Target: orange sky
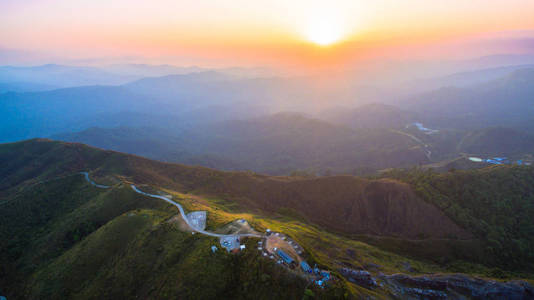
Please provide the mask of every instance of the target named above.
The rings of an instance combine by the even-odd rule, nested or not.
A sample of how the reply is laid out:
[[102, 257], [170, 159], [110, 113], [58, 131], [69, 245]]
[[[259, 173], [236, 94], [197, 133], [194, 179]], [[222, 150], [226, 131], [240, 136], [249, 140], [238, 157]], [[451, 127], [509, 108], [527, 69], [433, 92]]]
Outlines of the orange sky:
[[[443, 55], [477, 55], [476, 48], [472, 53], [464, 50], [470, 39], [484, 40], [485, 36], [493, 37], [495, 32], [526, 30], [534, 30], [534, 1], [518, 0], [468, 0], [428, 1], [418, 0], [334, 1], [300, 1], [200, 0], [193, 1], [163, 0], [144, 1], [136, 0], [29, 0], [25, 1], [1, 0], [0, 5], [0, 47], [38, 51], [73, 58], [133, 56], [152, 61], [202, 65], [288, 65], [313, 66], [343, 64], [379, 55], [390, 57], [403, 56], [429, 57]], [[325, 47], [313, 43], [313, 37], [335, 36], [336, 43]], [[450, 47], [443, 51], [445, 45], [457, 45], [456, 50]]]

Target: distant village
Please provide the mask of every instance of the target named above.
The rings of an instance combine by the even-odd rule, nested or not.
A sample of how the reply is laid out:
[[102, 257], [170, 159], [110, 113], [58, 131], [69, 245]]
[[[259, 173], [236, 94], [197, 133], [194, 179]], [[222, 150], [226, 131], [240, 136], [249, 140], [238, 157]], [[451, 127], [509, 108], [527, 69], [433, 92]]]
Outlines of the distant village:
[[468, 159], [473, 162], [482, 163], [487, 163], [497, 165], [502, 165], [506, 164], [511, 165], [524, 165], [528, 166], [532, 164], [531, 160], [518, 159], [520, 160], [511, 160], [506, 157], [499, 157], [485, 158], [487, 159], [476, 157], [469, 157]]

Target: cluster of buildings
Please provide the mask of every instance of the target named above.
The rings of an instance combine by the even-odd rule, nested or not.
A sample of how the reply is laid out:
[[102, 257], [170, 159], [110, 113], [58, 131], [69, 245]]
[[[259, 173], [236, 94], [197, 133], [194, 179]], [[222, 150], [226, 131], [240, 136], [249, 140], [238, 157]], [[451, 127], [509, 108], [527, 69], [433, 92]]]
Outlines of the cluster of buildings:
[[331, 278], [330, 272], [323, 270], [319, 269], [316, 264], [313, 269], [312, 269], [306, 261], [301, 261], [300, 265], [302, 270], [306, 273], [313, 278], [313, 283], [321, 287], [325, 287], [324, 286]]
[[295, 262], [293, 258], [292, 257], [282, 250], [277, 248], [276, 247], [272, 249], [272, 251], [267, 250], [267, 241], [264, 239], [258, 242], [258, 250], [261, 251], [262, 256], [269, 258], [276, 261], [279, 264], [285, 264], [289, 267], [293, 267], [295, 266]]
[[[264, 240], [258, 242], [258, 250], [262, 251], [263, 256], [274, 260], [279, 264], [283, 265], [295, 271], [300, 271], [306, 275], [313, 283], [321, 287], [324, 287], [326, 283], [331, 279], [329, 271], [321, 270], [316, 265], [313, 269], [301, 256], [303, 253], [303, 248], [291, 238], [283, 234], [267, 230], [266, 237]], [[271, 241], [276, 240], [278, 247], [273, 247], [266, 244], [269, 243], [269, 237]], [[284, 247], [284, 249], [280, 249], [279, 247]]]
[[490, 158], [485, 160], [485, 162], [492, 164], [510, 164], [510, 161], [505, 157], [493, 157], [495, 158]]
[[506, 157], [496, 157], [484, 159], [476, 157], [469, 157], [469, 160], [475, 162], [483, 162], [491, 164], [499, 165], [506, 164], [527, 165], [531, 165], [531, 162], [529, 161], [520, 160], [514, 161], [511, 160]]
[[270, 228], [269, 230], [268, 228], [266, 231], [266, 236], [268, 237], [272, 235], [277, 237], [285, 241], [288, 245], [292, 247], [298, 255], [300, 255], [304, 253], [304, 249], [295, 241], [291, 238], [282, 233], [276, 232], [271, 232]]
[[239, 236], [235, 235], [236, 236], [226, 236], [220, 237], [220, 245], [229, 252], [238, 252], [245, 249], [245, 245], [240, 244], [240, 240]]
[[314, 281], [315, 284], [321, 287], [324, 287], [329, 280], [330, 282], [331, 277], [330, 273], [327, 271], [318, 269], [316, 266], [314, 269], [315, 280]]
[[[268, 228], [264, 238], [258, 242], [258, 250], [262, 252], [262, 256], [274, 260], [278, 264], [283, 265], [295, 271], [302, 272], [317, 286], [324, 287], [331, 278], [330, 272], [319, 269], [316, 264], [313, 268], [300, 256], [305, 250], [292, 239], [282, 233], [272, 232]], [[236, 235], [232, 236], [226, 236], [220, 237], [220, 246], [230, 252], [238, 252], [245, 249], [245, 245], [241, 245], [239, 236]], [[214, 253], [218, 251], [218, 247], [214, 245], [210, 249]], [[203, 219], [202, 213], [195, 216], [199, 221]], [[203, 225], [200, 221], [198, 225]]]

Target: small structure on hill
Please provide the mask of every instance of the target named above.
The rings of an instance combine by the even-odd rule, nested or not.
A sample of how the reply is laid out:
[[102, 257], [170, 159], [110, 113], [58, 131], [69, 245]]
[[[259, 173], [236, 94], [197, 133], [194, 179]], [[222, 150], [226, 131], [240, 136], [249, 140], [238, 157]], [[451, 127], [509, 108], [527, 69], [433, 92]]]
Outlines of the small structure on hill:
[[214, 245], [210, 247], [212, 248], [211, 249], [214, 254], [218, 249], [215, 245]]
[[238, 236], [224, 236], [220, 238], [220, 242], [221, 246], [227, 250], [229, 252], [235, 249], [239, 249], [240, 245]]
[[288, 254], [283, 251], [279, 249], [277, 250], [276, 251], [277, 255], [286, 263], [289, 265], [290, 264], [294, 262], [294, 261]]
[[194, 228], [198, 230], [204, 230], [206, 226], [207, 212], [205, 211], [195, 211], [188, 214], [187, 213], [187, 217], [189, 221]]
[[307, 262], [305, 261], [301, 261], [300, 265], [303, 271], [307, 273], [311, 273], [313, 272], [311, 268]]

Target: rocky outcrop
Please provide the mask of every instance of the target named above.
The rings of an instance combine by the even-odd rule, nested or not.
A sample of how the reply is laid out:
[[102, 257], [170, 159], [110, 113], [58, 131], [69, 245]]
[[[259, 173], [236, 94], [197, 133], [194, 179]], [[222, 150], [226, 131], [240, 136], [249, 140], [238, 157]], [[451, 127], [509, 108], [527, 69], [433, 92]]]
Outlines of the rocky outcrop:
[[460, 274], [443, 275], [411, 276], [404, 274], [397, 274], [389, 275], [379, 274], [376, 279], [367, 271], [363, 270], [359, 270], [343, 267], [337, 271], [348, 280], [363, 287], [372, 289], [379, 287], [389, 290], [392, 296], [404, 299], [504, 299], [519, 300], [534, 299], [534, 286], [524, 281], [515, 281], [501, 282], [472, 277]]
[[471, 277], [459, 274], [447, 275], [435, 275], [414, 277], [403, 274], [395, 274], [393, 275], [383, 275], [379, 277], [391, 288], [395, 295], [403, 298], [407, 297], [441, 299], [441, 298], [454, 299], [515, 299], [519, 300], [526, 299], [534, 299], [534, 287], [525, 281], [517, 281], [501, 282]]
[[340, 274], [349, 280], [349, 281], [364, 287], [369, 288], [374, 288], [378, 285], [376, 281], [371, 275], [368, 271], [362, 270], [356, 270], [344, 267], [339, 269]]

